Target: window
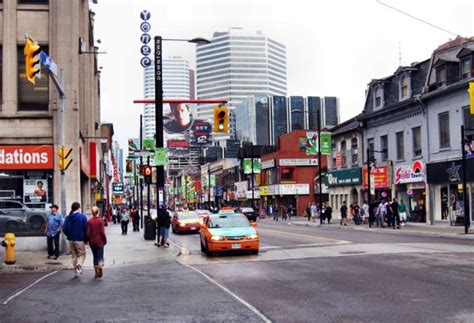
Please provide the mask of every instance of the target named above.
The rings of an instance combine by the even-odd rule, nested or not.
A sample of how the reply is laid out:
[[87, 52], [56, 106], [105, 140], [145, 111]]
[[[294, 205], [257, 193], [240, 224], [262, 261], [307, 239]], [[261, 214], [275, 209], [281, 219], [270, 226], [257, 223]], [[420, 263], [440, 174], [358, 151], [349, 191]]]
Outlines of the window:
[[370, 154], [369, 159], [372, 159], [374, 155], [374, 138], [369, 138], [367, 141], [367, 146], [369, 149]]
[[450, 146], [450, 141], [449, 122], [449, 111], [445, 112], [438, 115], [439, 125], [439, 135], [440, 149], [445, 148], [449, 148]]
[[403, 160], [404, 158], [404, 135], [403, 131], [396, 133], [396, 137], [397, 153], [397, 160]]
[[442, 86], [446, 85], [446, 69], [445, 67], [436, 70], [437, 83], [438, 87], [442, 87]]
[[331, 156], [332, 162], [332, 167], [333, 169], [336, 168], [336, 143], [333, 139], [332, 144]]
[[413, 144], [413, 157], [416, 157], [421, 156], [422, 152], [421, 143], [421, 128], [419, 127], [414, 127], [416, 128], [412, 128]]
[[284, 167], [282, 168], [281, 169], [281, 181], [292, 181], [294, 178], [295, 168], [290, 168]]
[[388, 159], [388, 136], [386, 135], [380, 137], [381, 153], [381, 160], [383, 161], [387, 161]]
[[[41, 79], [36, 79], [36, 84], [34, 85], [27, 81], [25, 74], [25, 61], [23, 49], [23, 46], [19, 47], [17, 52], [18, 56], [18, 111], [48, 111], [49, 91], [49, 78], [47, 73], [42, 73]], [[48, 48], [44, 46], [41, 47], [43, 51], [48, 52]]]
[[341, 147], [342, 161], [342, 167], [345, 167], [347, 163], [346, 154], [346, 150], [347, 150], [346, 146], [346, 142], [344, 139], [341, 143]]
[[400, 100], [406, 99], [410, 97], [410, 77], [408, 76], [403, 76], [401, 80], [400, 89]]
[[375, 89], [374, 106], [374, 110], [376, 110], [382, 107], [383, 105], [383, 88], [380, 86], [379, 86]]
[[352, 138], [351, 143], [351, 147], [352, 163], [353, 165], [357, 165], [358, 161], [358, 152], [359, 154], [358, 147], [358, 142], [357, 138]]
[[469, 58], [461, 61], [461, 77], [462, 79], [470, 77], [471, 69], [471, 58]]
[[[468, 106], [463, 108], [464, 119], [464, 124], [465, 128], [472, 129], [474, 129], [474, 114], [471, 114], [470, 111], [470, 107]], [[474, 140], [474, 136], [471, 131], [470, 131], [466, 133], [466, 137], [472, 139], [470, 140]]]

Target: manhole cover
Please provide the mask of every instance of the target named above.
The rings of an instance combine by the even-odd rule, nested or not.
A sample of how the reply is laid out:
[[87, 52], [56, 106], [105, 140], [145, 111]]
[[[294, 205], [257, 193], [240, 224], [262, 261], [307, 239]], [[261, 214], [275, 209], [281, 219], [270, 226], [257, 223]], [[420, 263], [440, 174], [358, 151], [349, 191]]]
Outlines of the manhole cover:
[[344, 252], [340, 252], [340, 254], [350, 254], [348, 255], [353, 254], [363, 254], [366, 252], [364, 251], [346, 251]]

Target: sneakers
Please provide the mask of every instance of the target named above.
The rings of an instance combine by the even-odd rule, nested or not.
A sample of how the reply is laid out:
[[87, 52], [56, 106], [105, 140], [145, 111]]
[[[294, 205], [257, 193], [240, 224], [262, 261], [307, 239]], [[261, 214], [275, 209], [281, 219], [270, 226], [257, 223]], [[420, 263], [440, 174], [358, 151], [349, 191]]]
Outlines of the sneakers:
[[80, 264], [77, 264], [75, 268], [76, 274], [82, 276], [82, 268]]
[[59, 257], [60, 256], [56, 256], [55, 255], [54, 260], [57, 260]]

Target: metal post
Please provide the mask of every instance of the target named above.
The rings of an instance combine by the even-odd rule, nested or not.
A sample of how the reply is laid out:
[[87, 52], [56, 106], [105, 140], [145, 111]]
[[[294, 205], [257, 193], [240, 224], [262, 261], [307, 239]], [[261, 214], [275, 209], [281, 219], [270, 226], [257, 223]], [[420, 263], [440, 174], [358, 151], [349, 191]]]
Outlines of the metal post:
[[[150, 217], [151, 215], [151, 193], [150, 184], [147, 184], [147, 216]], [[150, 156], [147, 156], [147, 166], [150, 166]]]
[[462, 161], [463, 189], [464, 211], [464, 222], [465, 234], [468, 234], [469, 229], [470, 225], [470, 214], [468, 197], [467, 190], [467, 169], [466, 165], [465, 136], [465, 132], [464, 125], [461, 125], [461, 143]]
[[211, 208], [211, 187], [210, 178], [211, 174], [210, 167], [210, 163], [208, 163], [208, 206], [210, 210]]
[[317, 116], [318, 118], [318, 122], [317, 126], [318, 126], [317, 130], [318, 134], [318, 162], [319, 182], [319, 211], [321, 215], [322, 207], [322, 174], [321, 167], [322, 169], [321, 152], [321, 142], [320, 138], [321, 134], [321, 111], [319, 108]]
[[[143, 205], [143, 180], [141, 176], [138, 177], [140, 177], [139, 181], [140, 191], [140, 209], [141, 227], [143, 230], [144, 226], [144, 222]], [[140, 139], [139, 137], [140, 143], [140, 152], [142, 151], [143, 143], [143, 116], [141, 113], [140, 118]], [[143, 164], [143, 158], [140, 154], [140, 170], [142, 170]]]
[[254, 156], [253, 145], [253, 141], [251, 141], [251, 162], [252, 174], [252, 183], [251, 187], [252, 191], [252, 200], [251, 205], [253, 209], [254, 206], [254, 189], [255, 189], [254, 185], [255, 180], [254, 165]]
[[367, 156], [367, 177], [368, 193], [367, 202], [368, 200], [369, 214], [369, 227], [373, 226], [372, 225], [371, 219], [372, 219], [370, 215], [371, 213], [371, 195], [370, 170], [370, 150], [368, 147], [366, 152]]
[[[64, 87], [64, 74], [62, 68], [60, 71], [60, 84], [56, 84], [58, 88], [59, 93], [60, 105], [60, 119], [58, 123], [60, 135], [60, 145], [64, 148], [65, 142], [65, 117], [64, 106], [65, 94], [63, 89]], [[61, 204], [61, 213], [63, 217], [67, 214], [66, 193], [66, 175], [64, 170], [61, 170], [60, 175]], [[61, 234], [61, 244], [60, 249], [63, 254], [66, 250], [66, 239], [64, 234]], [[53, 81], [56, 78], [52, 75]]]
[[[155, 133], [155, 148], [164, 148], [163, 137], [163, 91], [162, 68], [162, 36], [154, 36], [155, 62]], [[164, 185], [165, 187], [165, 181], [164, 166], [157, 166], [157, 181], [158, 207], [165, 203], [166, 199]], [[163, 199], [159, 201], [160, 193], [161, 189], [163, 193]]]

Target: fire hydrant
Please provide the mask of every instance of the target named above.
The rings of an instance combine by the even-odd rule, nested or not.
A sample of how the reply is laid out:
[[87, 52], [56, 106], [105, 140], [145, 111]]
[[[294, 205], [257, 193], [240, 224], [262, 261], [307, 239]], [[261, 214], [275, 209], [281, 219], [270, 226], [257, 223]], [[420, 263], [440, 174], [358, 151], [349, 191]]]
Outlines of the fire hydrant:
[[6, 257], [5, 262], [7, 264], [15, 264], [16, 260], [15, 259], [15, 235], [12, 233], [6, 233], [5, 236], [4, 240], [2, 242], [2, 246], [5, 247], [5, 253]]

